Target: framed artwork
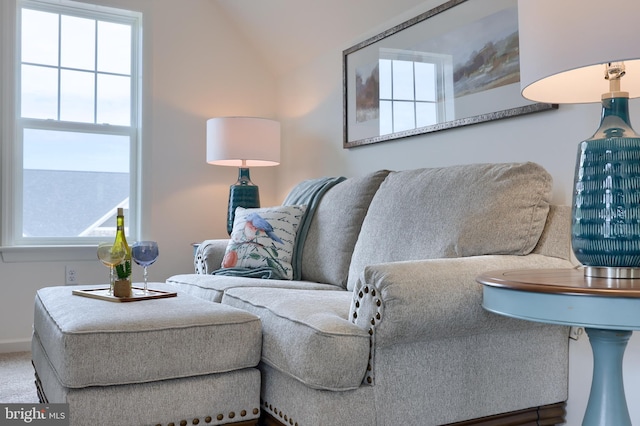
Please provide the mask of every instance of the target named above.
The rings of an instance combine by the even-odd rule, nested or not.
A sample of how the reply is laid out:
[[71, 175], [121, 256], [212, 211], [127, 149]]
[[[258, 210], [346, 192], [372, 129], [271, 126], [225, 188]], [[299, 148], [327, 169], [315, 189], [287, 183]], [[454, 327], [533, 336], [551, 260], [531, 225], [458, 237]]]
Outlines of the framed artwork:
[[343, 51], [344, 137], [343, 147], [348, 148], [526, 114], [556, 108], [557, 105], [530, 102], [520, 95], [520, 77], [517, 0], [450, 0], [433, 9]]

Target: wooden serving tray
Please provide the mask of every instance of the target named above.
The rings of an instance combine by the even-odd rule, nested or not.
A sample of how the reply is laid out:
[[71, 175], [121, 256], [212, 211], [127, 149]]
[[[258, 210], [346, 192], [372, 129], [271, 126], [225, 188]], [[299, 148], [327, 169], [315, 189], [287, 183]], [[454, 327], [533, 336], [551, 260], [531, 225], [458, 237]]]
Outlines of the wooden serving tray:
[[112, 302], [132, 302], [144, 300], [156, 299], [174, 297], [178, 296], [176, 292], [171, 292], [158, 290], [148, 289], [148, 294], [143, 294], [144, 289], [139, 287], [133, 287], [132, 289], [133, 295], [129, 297], [117, 297], [109, 294], [109, 288], [99, 288], [79, 290], [73, 290], [71, 294], [75, 295], [104, 300]]

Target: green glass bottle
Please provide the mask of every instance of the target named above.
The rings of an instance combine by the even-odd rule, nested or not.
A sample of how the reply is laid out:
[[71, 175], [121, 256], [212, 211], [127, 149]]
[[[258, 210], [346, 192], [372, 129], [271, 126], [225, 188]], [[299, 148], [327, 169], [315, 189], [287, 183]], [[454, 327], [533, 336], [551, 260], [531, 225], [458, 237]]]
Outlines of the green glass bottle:
[[130, 291], [131, 285], [130, 281], [131, 271], [131, 249], [126, 240], [125, 231], [123, 208], [118, 208], [117, 213], [117, 229], [114, 244], [122, 243], [124, 245], [126, 254], [123, 262], [116, 266], [117, 279], [129, 281], [129, 290], [127, 296], [130, 295]]

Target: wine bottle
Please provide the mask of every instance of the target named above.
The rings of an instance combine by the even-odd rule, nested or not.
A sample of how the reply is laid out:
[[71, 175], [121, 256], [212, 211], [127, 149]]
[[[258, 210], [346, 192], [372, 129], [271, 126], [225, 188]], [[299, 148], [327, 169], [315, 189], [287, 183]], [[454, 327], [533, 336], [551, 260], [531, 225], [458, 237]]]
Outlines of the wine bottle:
[[117, 278], [120, 280], [129, 280], [131, 273], [131, 249], [126, 240], [125, 232], [123, 208], [118, 208], [117, 213], [117, 226], [116, 235], [115, 239], [114, 244], [121, 242], [125, 248], [125, 257], [123, 261], [118, 265], [116, 267]]

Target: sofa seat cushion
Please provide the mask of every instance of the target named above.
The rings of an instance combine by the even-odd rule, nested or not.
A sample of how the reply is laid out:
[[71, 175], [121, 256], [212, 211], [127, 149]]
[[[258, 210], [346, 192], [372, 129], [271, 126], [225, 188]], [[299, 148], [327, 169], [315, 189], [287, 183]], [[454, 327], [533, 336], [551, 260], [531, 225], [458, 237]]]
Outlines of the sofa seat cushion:
[[363, 223], [354, 251], [348, 277], [348, 289], [353, 289], [360, 274], [367, 265], [398, 261], [502, 254], [509, 255], [526, 255], [534, 249], [545, 226], [551, 194], [552, 178], [541, 166], [533, 163], [506, 163], [502, 164], [477, 164], [427, 169], [421, 169], [390, 173], [375, 194]]
[[336, 391], [356, 389], [361, 385], [368, 363], [370, 336], [366, 330], [350, 322], [348, 317], [352, 294], [345, 291], [328, 291], [251, 288], [233, 288], [225, 293], [222, 303], [245, 310], [260, 317], [263, 329], [262, 361], [274, 368], [312, 388]]
[[[41, 288], [35, 296], [34, 321], [34, 338], [42, 347], [47, 360], [62, 386], [72, 388], [140, 383], [227, 372], [257, 366], [260, 359], [261, 331], [259, 317], [232, 307], [209, 302], [181, 293], [175, 297], [124, 303], [118, 303], [73, 295], [71, 286]], [[157, 289], [162, 285], [155, 283], [151, 287]]]
[[178, 274], [167, 279], [166, 283], [178, 290], [203, 299], [214, 302], [221, 302], [224, 292], [231, 288], [242, 287], [258, 287], [300, 289], [323, 290], [335, 290], [339, 288], [335, 285], [304, 281], [279, 280], [243, 277], [239, 277], [199, 274]]

